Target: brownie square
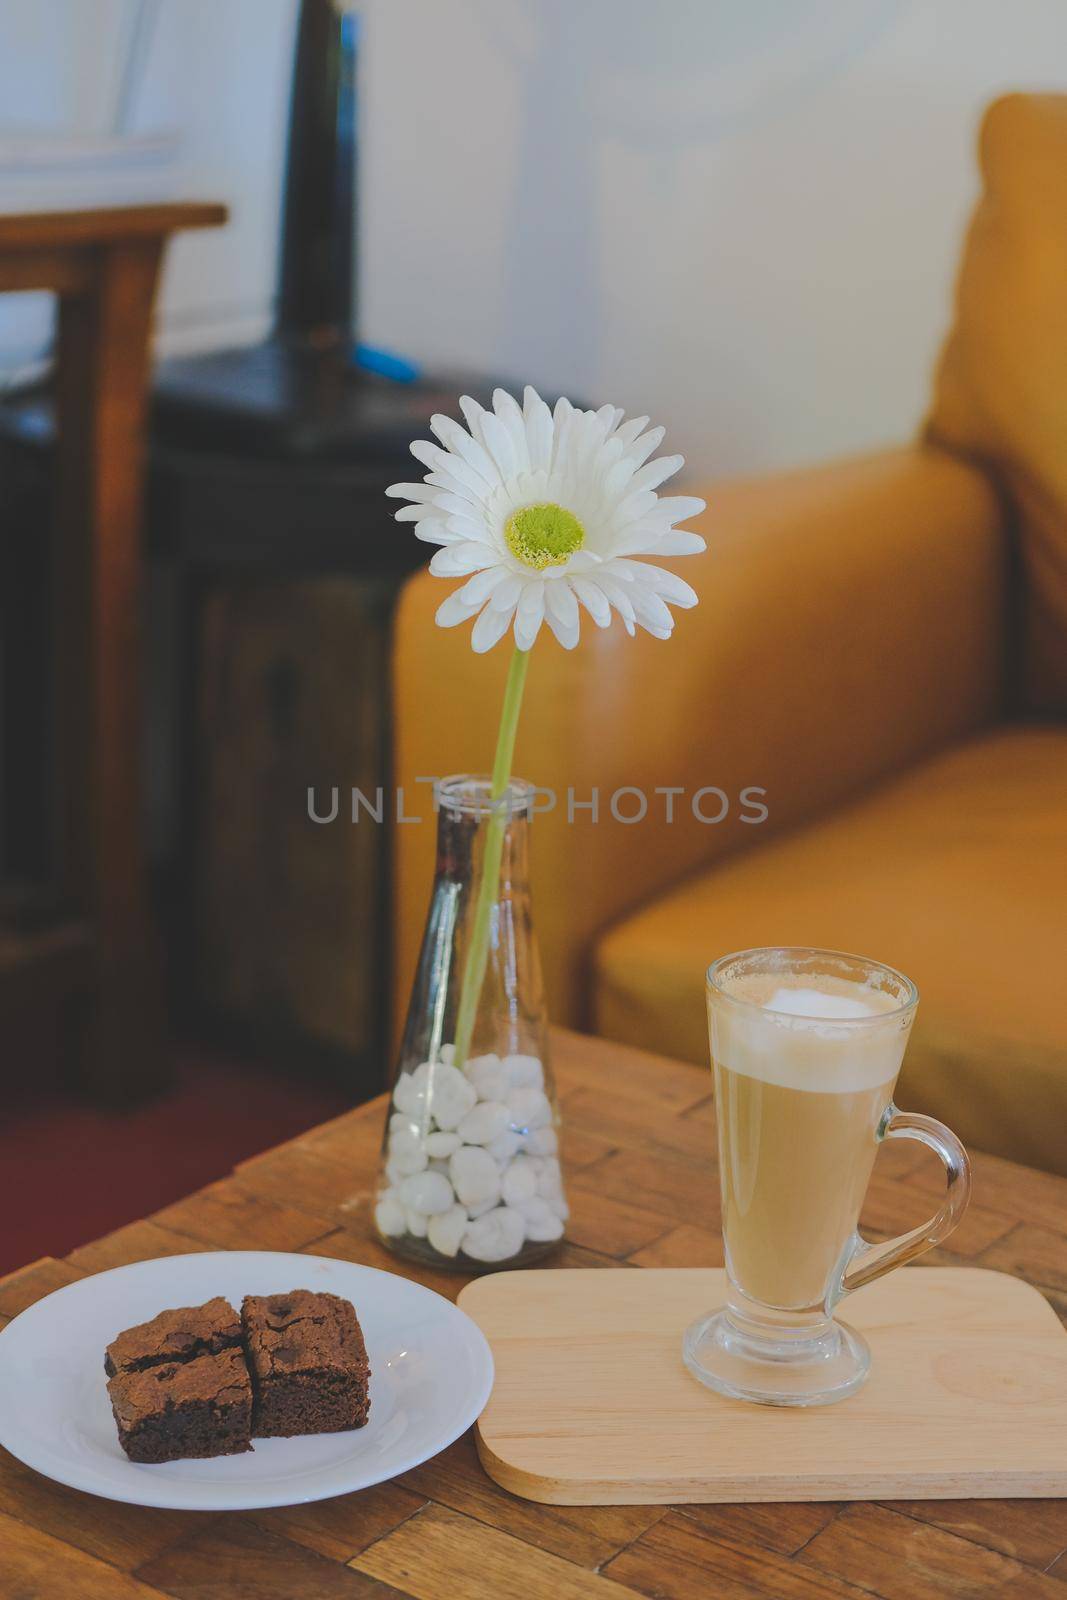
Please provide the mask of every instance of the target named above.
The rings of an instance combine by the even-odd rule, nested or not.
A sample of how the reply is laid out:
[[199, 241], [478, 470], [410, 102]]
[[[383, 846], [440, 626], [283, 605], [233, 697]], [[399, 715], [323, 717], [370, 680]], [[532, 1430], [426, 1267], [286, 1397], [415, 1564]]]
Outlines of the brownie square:
[[280, 1437], [355, 1429], [366, 1425], [370, 1404], [368, 1388], [370, 1373], [364, 1339], [352, 1304], [336, 1295], [297, 1289], [285, 1294], [245, 1297], [242, 1307], [245, 1346], [254, 1392], [253, 1437]]
[[120, 1442], [130, 1460], [139, 1463], [160, 1463], [183, 1458], [209, 1458], [251, 1450], [252, 1389], [242, 1349], [229, 1347], [216, 1354], [201, 1354], [189, 1360], [125, 1368], [111, 1377], [108, 1387]]
[[106, 1349], [105, 1370], [109, 1378], [122, 1371], [141, 1371], [158, 1364], [190, 1360], [205, 1354], [218, 1354], [224, 1350], [240, 1348], [242, 1343], [241, 1323], [236, 1311], [221, 1295], [200, 1306], [165, 1310], [148, 1322], [130, 1328], [120, 1333]]

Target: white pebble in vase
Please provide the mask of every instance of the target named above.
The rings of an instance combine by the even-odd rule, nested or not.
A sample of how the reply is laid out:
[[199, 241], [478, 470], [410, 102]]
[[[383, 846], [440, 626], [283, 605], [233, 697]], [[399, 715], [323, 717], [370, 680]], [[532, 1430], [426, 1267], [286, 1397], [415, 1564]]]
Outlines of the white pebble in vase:
[[429, 1216], [445, 1212], [453, 1206], [455, 1199], [452, 1186], [448, 1178], [439, 1172], [425, 1171], [406, 1178], [400, 1187], [400, 1197], [406, 1209]]
[[510, 1128], [506, 1129], [486, 1144], [485, 1148], [501, 1166], [506, 1165], [520, 1148], [521, 1136]]
[[519, 1131], [532, 1132], [548, 1126], [552, 1120], [552, 1111], [550, 1103], [542, 1090], [525, 1087], [511, 1089], [508, 1096], [507, 1103], [510, 1110], [512, 1127]]
[[523, 1140], [524, 1147], [531, 1155], [542, 1156], [554, 1156], [558, 1149], [558, 1136], [554, 1127], [550, 1126], [535, 1128], [527, 1134]]
[[424, 1213], [416, 1211], [409, 1207], [405, 1207], [405, 1215], [406, 1231], [416, 1238], [425, 1238], [427, 1233], [428, 1218]]
[[474, 1087], [459, 1069], [448, 1063], [438, 1061], [433, 1071], [429, 1104], [431, 1114], [438, 1130], [444, 1132], [454, 1131], [459, 1123], [476, 1104], [477, 1095]]
[[480, 1217], [468, 1227], [462, 1242], [463, 1252], [474, 1260], [490, 1262], [507, 1260], [518, 1253], [522, 1245], [525, 1233], [524, 1220], [520, 1213], [507, 1206], [499, 1206]]
[[493, 1101], [503, 1101], [512, 1083], [506, 1068], [496, 1055], [475, 1058], [467, 1064], [467, 1076], [474, 1087], [480, 1100]]
[[425, 1143], [426, 1154], [432, 1159], [447, 1159], [458, 1149], [463, 1142], [458, 1133], [450, 1132], [435, 1131], [426, 1136]]
[[564, 1230], [563, 1220], [547, 1201], [536, 1196], [522, 1204], [521, 1210], [524, 1221], [526, 1238], [535, 1242], [547, 1242], [561, 1238]]
[[469, 1208], [487, 1201], [496, 1201], [500, 1191], [500, 1173], [497, 1164], [487, 1151], [478, 1146], [465, 1146], [455, 1152], [450, 1159], [450, 1177], [458, 1200]]
[[464, 1143], [472, 1145], [486, 1145], [508, 1129], [511, 1113], [508, 1105], [495, 1101], [480, 1101], [457, 1125], [456, 1132]]
[[542, 1062], [535, 1056], [523, 1054], [513, 1054], [505, 1057], [503, 1063], [511, 1086], [517, 1088], [534, 1088], [544, 1090], [544, 1070]]
[[456, 1255], [469, 1224], [468, 1212], [462, 1205], [456, 1204], [446, 1211], [430, 1217], [427, 1232], [428, 1240], [431, 1246], [442, 1255], [452, 1258]]
[[537, 1181], [537, 1195], [546, 1201], [556, 1215], [565, 1221], [569, 1215], [569, 1209], [564, 1195], [561, 1170], [558, 1160], [546, 1157], [541, 1163]]
[[403, 1233], [406, 1227], [405, 1209], [399, 1198], [399, 1191], [391, 1187], [380, 1196], [375, 1209], [375, 1220], [380, 1233], [393, 1238]]
[[430, 1064], [424, 1061], [412, 1073], [402, 1073], [398, 1079], [394, 1091], [393, 1100], [397, 1110], [409, 1117], [419, 1121], [424, 1113], [427, 1099]]
[[551, 1156], [538, 1160], [536, 1191], [541, 1195], [547, 1197], [556, 1192], [562, 1193], [562, 1172], [559, 1160]]
[[501, 1192], [505, 1202], [517, 1206], [536, 1195], [538, 1187], [538, 1173], [534, 1162], [528, 1156], [516, 1155], [503, 1172], [501, 1182]]
[[390, 1168], [404, 1177], [422, 1171], [427, 1165], [427, 1156], [424, 1144], [420, 1138], [409, 1130], [400, 1130], [389, 1138], [389, 1160]]

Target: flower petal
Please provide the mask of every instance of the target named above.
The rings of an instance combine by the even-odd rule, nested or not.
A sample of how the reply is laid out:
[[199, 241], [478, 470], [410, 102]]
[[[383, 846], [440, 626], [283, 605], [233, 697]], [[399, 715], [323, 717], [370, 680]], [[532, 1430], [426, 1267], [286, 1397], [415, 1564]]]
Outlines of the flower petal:
[[603, 443], [614, 429], [616, 422], [616, 408], [612, 405], [606, 404], [593, 413], [589, 413], [596, 421], [596, 432], [599, 437], [599, 442]]
[[534, 611], [543, 604], [543, 593], [545, 585], [545, 581], [541, 576], [529, 575], [523, 581], [523, 590], [518, 602], [518, 610]]
[[605, 499], [611, 502], [619, 502], [630, 490], [635, 470], [632, 462], [623, 454], [619, 459], [612, 463], [605, 475], [603, 489]]
[[496, 589], [507, 579], [507, 575], [501, 567], [495, 566], [476, 572], [456, 594], [467, 604], [479, 608], [494, 595]]
[[462, 541], [442, 547], [437, 551], [431, 560], [429, 570], [434, 576], [458, 576], [476, 572], [498, 563], [497, 554], [487, 546], [469, 541]]
[[432, 501], [436, 491], [433, 487], [421, 482], [402, 483], [391, 484], [384, 492], [387, 496], [411, 501], [424, 502]]
[[432, 415], [430, 422], [431, 428], [453, 456], [457, 456], [479, 475], [488, 490], [497, 480], [497, 473], [491, 460], [482, 446], [459, 423], [443, 414]]
[[653, 490], [677, 472], [684, 464], [684, 457], [678, 453], [674, 455], [659, 457], [649, 462], [635, 472], [632, 489]]
[[634, 417], [629, 421], [621, 424], [616, 428], [614, 437], [619, 440], [628, 448], [632, 446], [645, 428], [650, 420], [648, 416]]
[[435, 615], [437, 625], [447, 629], [469, 620], [480, 609], [478, 605], [472, 605], [462, 600], [462, 590], [451, 593], [439, 606]]
[[472, 437], [477, 441], [482, 442], [481, 420], [484, 415], [484, 408], [469, 395], [460, 395], [458, 403]]
[[494, 609], [512, 609], [516, 604], [522, 592], [524, 581], [523, 577], [514, 573], [509, 573], [503, 577], [501, 582], [492, 595], [490, 603]]
[[444, 491], [468, 502], [480, 505], [484, 502], [487, 491], [484, 486], [476, 489], [462, 482], [450, 472], [436, 470], [427, 474], [425, 482], [434, 486], [438, 492]]
[[648, 552], [666, 556], [690, 555], [702, 553], [707, 547], [704, 538], [687, 530], [672, 528], [658, 538]]
[[516, 611], [514, 628], [516, 645], [519, 649], [528, 650], [533, 646], [545, 617], [545, 609], [543, 592], [530, 587], [520, 598]]
[[620, 532], [629, 527], [631, 523], [639, 521], [658, 509], [657, 497], [653, 491], [630, 491], [617, 508], [615, 514], [615, 526]]
[[657, 450], [665, 435], [665, 428], [659, 426], [651, 429], [637, 438], [627, 451], [628, 456], [638, 467]]
[[575, 409], [571, 402], [564, 396], [560, 396], [557, 400], [553, 412], [553, 419], [557, 431], [575, 415]]
[[509, 430], [495, 413], [487, 412], [482, 417], [482, 428], [487, 447], [502, 481], [506, 482], [520, 470], [520, 463]]
[[482, 475], [459, 456], [447, 452], [429, 441], [414, 441], [409, 448], [414, 457], [435, 472], [448, 473], [480, 499], [484, 496], [489, 487]]
[[573, 649], [579, 641], [580, 625], [578, 603], [566, 578], [546, 581], [544, 599], [546, 620], [561, 645], [566, 649]]
[[622, 533], [612, 538], [611, 560], [630, 556], [657, 553], [661, 551], [662, 528], [649, 518], [632, 522]]
[[446, 523], [443, 519], [426, 517], [416, 525], [414, 530], [416, 537], [422, 541], [442, 545], [453, 544], [459, 542], [458, 536], [448, 530]]
[[514, 397], [498, 386], [493, 393], [494, 412], [509, 434], [517, 466], [517, 471], [521, 473], [530, 470], [530, 461], [525, 423], [522, 411]]
[[633, 603], [626, 592], [626, 585], [608, 573], [598, 573], [596, 581], [598, 586], [621, 616], [631, 632], [635, 615]]
[[422, 440], [413, 440], [409, 446], [410, 453], [421, 463], [431, 470], [448, 470], [451, 463], [451, 459], [448, 453], [432, 441]]
[[524, 404], [523, 411], [527, 436], [527, 444], [531, 470], [547, 472], [551, 463], [553, 436], [553, 425], [552, 414], [543, 399], [530, 385], [524, 391]]
[[481, 500], [474, 502], [469, 497], [459, 496], [449, 492], [439, 492], [435, 505], [437, 509], [447, 514], [477, 519], [483, 514], [485, 501]]
[[633, 600], [634, 615], [639, 624], [650, 631], [664, 630], [668, 633], [673, 629], [674, 620], [667, 606], [660, 597], [651, 591], [635, 585]]
[[495, 548], [495, 542], [485, 523], [465, 515], [451, 514], [444, 519], [446, 527], [459, 538], [469, 541], [488, 545]]
[[496, 610], [487, 606], [479, 616], [473, 627], [471, 638], [472, 647], [476, 653], [484, 653], [493, 647], [507, 632], [511, 624], [512, 614], [511, 610]]
[[603, 558], [592, 551], [587, 549], [581, 549], [569, 557], [564, 570], [568, 578], [577, 573], [583, 573], [587, 574], [594, 571], [602, 565]]
[[611, 620], [611, 607], [607, 597], [594, 580], [571, 575], [568, 580], [578, 599], [589, 613], [598, 627], [607, 627]]
[[691, 586], [674, 573], [645, 562], [615, 562], [612, 570], [622, 567], [632, 567], [635, 580], [670, 604], [688, 608], [698, 604], [698, 596]]
[[669, 496], [658, 499], [657, 513], [668, 515], [672, 525], [689, 519], [706, 509], [706, 503], [702, 498], [689, 496]]

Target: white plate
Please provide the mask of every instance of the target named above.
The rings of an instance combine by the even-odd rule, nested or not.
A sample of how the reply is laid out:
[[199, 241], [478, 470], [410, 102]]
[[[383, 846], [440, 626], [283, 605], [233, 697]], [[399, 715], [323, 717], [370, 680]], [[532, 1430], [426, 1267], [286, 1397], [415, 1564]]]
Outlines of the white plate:
[[[237, 1251], [193, 1254], [140, 1262], [95, 1275], [56, 1291], [21, 1313], [0, 1335], [0, 1444], [26, 1464], [59, 1482], [111, 1499], [139, 1504], [198, 1510], [250, 1509], [307, 1502], [358, 1490], [405, 1472], [444, 1449], [473, 1423], [487, 1403], [494, 1375], [490, 1348], [478, 1327], [449, 1301], [412, 1281], [360, 1265], [310, 1255]], [[255, 1441], [253, 1453], [145, 1466], [128, 1461], [119, 1444], [104, 1375], [104, 1349], [120, 1330], [148, 1320], [165, 1308], [195, 1305], [221, 1294], [238, 1308], [244, 1294], [275, 1294], [303, 1287], [335, 1293], [353, 1301], [363, 1330], [372, 1371], [370, 1420], [363, 1429], [334, 1434]]]

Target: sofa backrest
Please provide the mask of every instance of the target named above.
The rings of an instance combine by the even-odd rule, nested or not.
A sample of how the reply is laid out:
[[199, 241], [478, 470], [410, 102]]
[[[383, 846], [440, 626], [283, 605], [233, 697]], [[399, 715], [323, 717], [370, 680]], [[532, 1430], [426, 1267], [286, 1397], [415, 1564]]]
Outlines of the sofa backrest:
[[1020, 545], [1022, 653], [1020, 684], [1025, 710], [1067, 715], [1067, 95], [1013, 95], [995, 101], [985, 115], [979, 139], [984, 189], [971, 223], [957, 286], [955, 322], [941, 357], [926, 434], [939, 443], [978, 459], [993, 470], [1013, 503]]

